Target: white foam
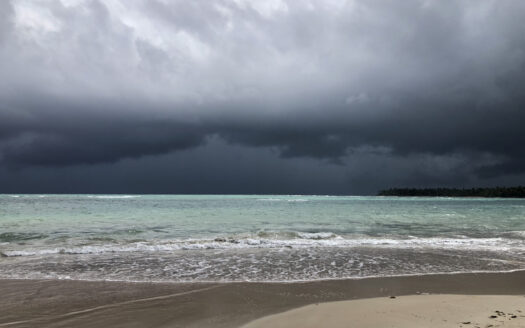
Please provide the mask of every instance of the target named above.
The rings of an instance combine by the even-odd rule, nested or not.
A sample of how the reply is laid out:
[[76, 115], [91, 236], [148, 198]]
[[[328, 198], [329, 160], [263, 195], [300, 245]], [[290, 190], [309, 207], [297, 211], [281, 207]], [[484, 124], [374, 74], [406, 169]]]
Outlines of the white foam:
[[305, 239], [316, 239], [314, 240], [322, 239], [339, 238], [343, 238], [331, 232], [322, 232], [312, 233], [300, 232], [296, 234], [298, 235], [298, 237]]
[[276, 202], [308, 202], [308, 199], [302, 199], [277, 198], [260, 198], [262, 199], [257, 199], [257, 201], [261, 201]]
[[137, 195], [90, 195], [86, 197], [92, 198], [103, 199], [120, 199], [137, 198], [141, 196]]
[[302, 238], [287, 239], [250, 238], [236, 239], [218, 239], [212, 240], [206, 239], [169, 240], [150, 242], [138, 242], [126, 244], [110, 244], [40, 249], [4, 250], [3, 253], [8, 256], [27, 256], [57, 254], [92, 254], [134, 252], [169, 252], [187, 250], [213, 250], [263, 248], [269, 249], [282, 248], [336, 247], [345, 248], [363, 247], [378, 248], [417, 249], [435, 249], [500, 251], [520, 251], [525, 252], [525, 241], [516, 239], [496, 238], [416, 238], [404, 239], [363, 237], [363, 238], [346, 239], [329, 232], [305, 233], [297, 234]]

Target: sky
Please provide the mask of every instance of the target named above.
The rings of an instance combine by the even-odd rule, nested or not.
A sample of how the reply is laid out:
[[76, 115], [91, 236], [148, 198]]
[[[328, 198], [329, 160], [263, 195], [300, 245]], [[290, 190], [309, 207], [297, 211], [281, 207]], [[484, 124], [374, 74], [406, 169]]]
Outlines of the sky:
[[443, 187], [510, 186], [525, 184], [525, 1], [333, 0], [183, 0], [0, 0], [0, 193], [134, 193], [337, 194], [368, 195], [389, 187]]

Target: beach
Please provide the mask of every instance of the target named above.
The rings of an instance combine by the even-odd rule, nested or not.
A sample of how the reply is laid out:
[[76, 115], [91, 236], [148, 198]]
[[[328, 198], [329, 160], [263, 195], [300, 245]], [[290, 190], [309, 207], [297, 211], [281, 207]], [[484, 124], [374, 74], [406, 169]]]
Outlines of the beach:
[[525, 299], [525, 199], [410, 198], [365, 196], [237, 195], [0, 195], [0, 327], [226, 327], [305, 327], [309, 324], [332, 327], [457, 327], [463, 326], [496, 327], [504, 317], [506, 326], [521, 325], [520, 302]]
[[329, 327], [333, 328], [346, 327], [372, 328], [377, 327], [401, 327], [406, 328], [429, 327], [513, 327], [517, 328], [525, 326], [525, 316], [522, 315], [524, 300], [522, 296], [482, 295], [419, 295], [387, 300], [383, 298], [375, 298], [360, 300], [334, 302], [311, 305], [279, 314], [266, 317], [256, 320], [242, 328], [284, 327], [291, 328]]
[[[405, 318], [415, 311], [420, 314], [415, 323], [426, 322], [426, 327], [475, 327], [475, 321], [484, 318], [496, 327], [503, 321], [506, 327], [521, 327], [512, 324], [522, 324], [524, 319], [518, 311], [525, 311], [525, 271], [505, 273], [473, 273], [372, 278], [279, 283], [236, 282], [232, 283], [143, 283], [60, 280], [0, 280], [2, 295], [0, 302], [0, 327], [242, 327], [263, 327], [260, 322], [275, 325], [281, 321], [281, 326], [298, 327], [297, 316], [289, 313], [280, 313], [305, 306], [323, 306], [316, 318], [323, 318], [322, 313], [328, 313], [333, 320], [348, 320], [348, 327], [366, 327], [367, 321], [395, 324], [395, 318]], [[384, 314], [372, 316], [364, 316], [356, 311], [356, 303], [325, 303], [338, 301], [363, 302], [357, 306], [371, 313], [384, 307]], [[480, 295], [500, 295], [499, 299], [487, 298]], [[449, 322], [436, 322], [436, 317]], [[494, 311], [502, 311], [506, 315], [500, 315]], [[446, 308], [440, 314], [440, 306]], [[418, 304], [417, 309], [409, 304]], [[435, 299], [428, 296], [440, 296]], [[462, 313], [461, 320], [457, 313]], [[510, 318], [510, 313], [517, 317]]]

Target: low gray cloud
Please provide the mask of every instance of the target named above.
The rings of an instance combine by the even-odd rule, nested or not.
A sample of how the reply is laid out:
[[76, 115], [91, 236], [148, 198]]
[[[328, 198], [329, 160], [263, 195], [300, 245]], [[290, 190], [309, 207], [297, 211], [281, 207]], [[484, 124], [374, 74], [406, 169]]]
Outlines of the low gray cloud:
[[446, 184], [505, 180], [507, 175], [523, 173], [525, 133], [522, 128], [525, 115], [525, 28], [523, 22], [525, 3], [518, 1], [449, 2], [414, 0], [399, 2], [371, 1], [327, 1], [321, 2], [224, 0], [202, 1], [98, 1], [94, 0], [28, 1], [2, 1], [0, 16], [0, 165], [10, 169], [35, 170], [46, 167], [52, 170], [82, 165], [98, 166], [146, 157], [162, 159], [165, 154], [200, 149], [209, 154], [209, 160], [229, 154], [211, 150], [214, 138], [268, 157], [267, 149], [274, 149], [275, 163], [315, 161], [325, 168], [339, 167], [340, 174], [362, 187], [352, 187], [354, 192], [383, 184], [362, 178], [375, 175], [367, 169], [373, 161], [383, 161], [399, 168], [380, 179], [391, 183], [411, 185]]

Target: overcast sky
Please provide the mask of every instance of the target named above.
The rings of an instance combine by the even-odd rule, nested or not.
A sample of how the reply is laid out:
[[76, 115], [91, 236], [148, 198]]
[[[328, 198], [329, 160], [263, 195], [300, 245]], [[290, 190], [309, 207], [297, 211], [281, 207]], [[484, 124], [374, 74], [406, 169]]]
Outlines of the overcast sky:
[[185, 1], [137, 0], [1, 0], [0, 5], [0, 192], [179, 193], [247, 193], [372, 194], [387, 187], [463, 187], [525, 184], [525, 1], [331, 0], [201, 0]]

